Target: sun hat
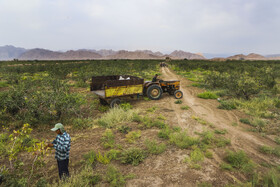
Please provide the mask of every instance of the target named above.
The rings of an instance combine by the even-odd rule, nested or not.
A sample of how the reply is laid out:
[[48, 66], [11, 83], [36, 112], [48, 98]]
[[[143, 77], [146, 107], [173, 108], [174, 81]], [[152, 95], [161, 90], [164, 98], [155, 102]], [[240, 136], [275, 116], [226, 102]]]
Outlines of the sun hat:
[[64, 127], [61, 123], [59, 123], [55, 124], [55, 127], [50, 130], [55, 131], [59, 129], [60, 129], [61, 133], [64, 133], [65, 132]]

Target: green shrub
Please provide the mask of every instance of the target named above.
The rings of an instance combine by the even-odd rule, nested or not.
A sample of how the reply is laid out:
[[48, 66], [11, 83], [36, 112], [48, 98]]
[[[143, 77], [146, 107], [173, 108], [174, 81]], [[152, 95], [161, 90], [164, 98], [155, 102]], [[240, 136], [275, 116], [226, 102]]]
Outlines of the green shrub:
[[186, 132], [177, 132], [170, 134], [170, 142], [171, 144], [175, 144], [177, 146], [182, 149], [185, 149], [191, 147], [191, 146], [199, 144], [199, 139], [197, 138], [192, 137], [188, 136]]
[[220, 165], [221, 169], [225, 170], [229, 170], [229, 171], [233, 170], [233, 168], [230, 164], [224, 163], [223, 163]]
[[214, 132], [217, 134], [226, 134], [227, 132], [227, 130], [225, 129], [221, 130], [215, 130]]
[[92, 126], [91, 119], [89, 118], [77, 118], [73, 119], [73, 125], [72, 123], [73, 128], [78, 129], [85, 129]]
[[166, 127], [166, 124], [164, 122], [157, 120], [155, 120], [152, 124], [153, 127], [156, 127], [162, 129]]
[[109, 106], [101, 105], [99, 105], [98, 108], [99, 111], [103, 113], [108, 111], [110, 108]]
[[111, 129], [106, 129], [104, 133], [102, 135], [102, 139], [101, 137], [102, 144], [105, 149], [109, 148], [113, 148], [114, 146], [115, 141], [114, 137], [115, 138], [114, 134]]
[[131, 128], [127, 126], [124, 125], [118, 128], [118, 130], [122, 133], [126, 134], [131, 131]]
[[171, 134], [171, 131], [169, 127], [167, 127], [165, 128], [160, 130], [158, 134], [158, 137], [161, 138], [165, 139], [169, 139], [169, 135]]
[[97, 159], [97, 154], [93, 151], [88, 152], [87, 154], [83, 155], [85, 162], [89, 165], [94, 165], [96, 163]]
[[230, 110], [236, 109], [238, 107], [236, 107], [234, 102], [230, 101], [222, 101], [224, 100], [220, 101], [220, 105], [218, 107], [219, 109]]
[[207, 150], [205, 153], [205, 157], [211, 159], [213, 158], [213, 153]]
[[122, 151], [120, 158], [119, 156], [119, 161], [120, 159], [121, 163], [128, 164], [132, 164], [134, 166], [139, 165], [146, 157], [146, 153], [142, 150], [138, 148], [131, 148], [127, 150], [126, 149], [123, 153]]
[[126, 180], [125, 182], [125, 177], [114, 167], [113, 166], [109, 166], [106, 173], [105, 179], [109, 184], [110, 182], [110, 186], [114, 187], [118, 187], [125, 186]]
[[106, 153], [107, 157], [111, 160], [116, 160], [120, 155], [121, 151], [120, 150], [112, 149], [107, 152]]
[[266, 146], [260, 146], [259, 149], [259, 151], [266, 154], [275, 155], [276, 157], [280, 157], [280, 147], [276, 147], [274, 148]]
[[252, 173], [254, 169], [254, 165], [249, 157], [248, 157], [244, 151], [240, 151], [236, 152], [229, 151], [226, 156], [225, 159], [233, 168], [240, 170], [246, 173]]
[[146, 139], [145, 144], [148, 150], [148, 153], [153, 154], [157, 154], [155, 155], [163, 153], [166, 149], [166, 145], [164, 143], [158, 144], [157, 143], [155, 140], [147, 140]]
[[154, 106], [152, 107], [148, 109], [147, 108], [147, 112], [155, 113], [154, 112], [158, 109], [156, 108], [158, 107]]
[[195, 163], [200, 162], [204, 160], [204, 155], [202, 151], [198, 148], [195, 148], [190, 154], [190, 160]]
[[137, 131], [133, 131], [129, 132], [126, 136], [126, 140], [130, 143], [135, 143], [135, 141], [141, 137], [141, 131], [139, 130]]
[[118, 126], [120, 123], [129, 122], [133, 120], [135, 115], [139, 112], [138, 111], [133, 109], [131, 110], [126, 111], [121, 108], [116, 107], [118, 108], [113, 108], [111, 109], [100, 118], [96, 121], [98, 125], [99, 125], [106, 128], [110, 128]]
[[183, 101], [179, 99], [174, 102], [176, 104], [182, 104], [183, 102]]
[[240, 121], [241, 122], [246, 124], [251, 125], [251, 123], [249, 119], [245, 118], [241, 118]]
[[132, 109], [132, 105], [129, 103], [121, 103], [120, 106], [123, 110], [127, 111], [131, 109]]
[[215, 140], [215, 145], [218, 147], [224, 147], [231, 144], [231, 141], [230, 140], [225, 138], [226, 137], [219, 137], [215, 138], [214, 142]]
[[181, 109], [184, 110], [188, 110], [190, 107], [186, 105], [187, 106], [182, 106]]
[[197, 95], [199, 98], [208, 99], [216, 99], [219, 97], [214, 93], [210, 92], [206, 91], [206, 92], [201, 93]]
[[5, 81], [0, 81], [0, 88], [7, 87], [10, 85]]
[[166, 120], [166, 117], [161, 114], [157, 117], [157, 119], [162, 120]]
[[279, 137], [275, 137], [275, 139], [274, 139], [276, 143], [280, 145], [280, 137], [278, 136]]

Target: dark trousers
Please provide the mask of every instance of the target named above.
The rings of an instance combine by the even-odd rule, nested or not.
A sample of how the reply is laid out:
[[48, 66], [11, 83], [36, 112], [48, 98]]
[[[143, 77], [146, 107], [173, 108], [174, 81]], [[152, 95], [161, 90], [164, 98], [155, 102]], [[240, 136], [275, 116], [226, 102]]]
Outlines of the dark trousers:
[[59, 175], [60, 179], [62, 179], [68, 177], [69, 177], [69, 173], [68, 169], [69, 159], [64, 159], [66, 160], [57, 160], [58, 166]]

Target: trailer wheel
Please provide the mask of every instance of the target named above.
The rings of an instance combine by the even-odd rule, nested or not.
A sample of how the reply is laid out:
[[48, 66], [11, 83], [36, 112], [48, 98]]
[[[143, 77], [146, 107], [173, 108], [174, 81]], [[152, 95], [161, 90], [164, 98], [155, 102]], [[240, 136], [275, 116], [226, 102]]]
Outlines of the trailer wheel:
[[157, 100], [161, 98], [163, 91], [161, 87], [157, 85], [150, 85], [152, 86], [148, 87], [147, 91], [147, 95], [150, 99], [155, 100]]
[[113, 99], [110, 103], [110, 107], [112, 108], [117, 107], [121, 104], [121, 100], [118, 98]]
[[103, 105], [108, 105], [108, 103], [105, 99], [99, 98], [100, 104]]
[[176, 90], [174, 93], [174, 97], [177, 99], [181, 99], [183, 96], [183, 92], [179, 90]]

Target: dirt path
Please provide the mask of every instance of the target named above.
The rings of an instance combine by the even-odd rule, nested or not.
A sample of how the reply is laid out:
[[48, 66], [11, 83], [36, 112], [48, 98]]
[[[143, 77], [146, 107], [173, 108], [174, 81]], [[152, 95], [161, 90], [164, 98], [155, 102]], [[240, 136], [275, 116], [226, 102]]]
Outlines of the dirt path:
[[[246, 131], [243, 125], [239, 123], [239, 120], [243, 114], [237, 111], [230, 111], [218, 109], [217, 106], [219, 105], [218, 101], [214, 100], [209, 100], [201, 99], [196, 96], [198, 92], [203, 92], [203, 90], [193, 87], [188, 87], [192, 83], [186, 79], [179, 76], [173, 72], [168, 68], [164, 67], [166, 68], [162, 68], [162, 78], [166, 80], [181, 80], [181, 89], [184, 95], [183, 100], [190, 108], [193, 113], [191, 114], [203, 119], [212, 124], [219, 129], [226, 129], [228, 133], [227, 134], [231, 141], [232, 147], [235, 150], [239, 150], [241, 149], [247, 152], [252, 157], [258, 160], [275, 162], [277, 160], [270, 160], [266, 157], [259, 153], [258, 147], [264, 145], [275, 146], [275, 143], [270, 140], [260, 136], [259, 134]], [[184, 127], [187, 116], [183, 115], [181, 110], [177, 110], [176, 113], [180, 126]], [[237, 123], [238, 127], [231, 126], [233, 123]], [[189, 131], [193, 131], [194, 129], [188, 129]], [[188, 126], [186, 123], [186, 127]]]

